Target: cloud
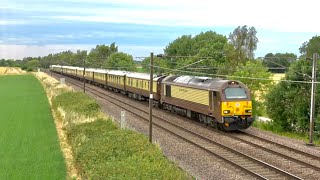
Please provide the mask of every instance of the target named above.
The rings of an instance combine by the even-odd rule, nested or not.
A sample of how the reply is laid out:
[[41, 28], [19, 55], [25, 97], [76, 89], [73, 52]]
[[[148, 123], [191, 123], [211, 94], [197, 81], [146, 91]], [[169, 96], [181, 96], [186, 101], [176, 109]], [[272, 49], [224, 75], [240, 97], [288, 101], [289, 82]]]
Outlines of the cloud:
[[3, 25], [1, 26], [6, 25], [18, 25], [27, 24], [27, 21], [19, 20], [1, 20], [0, 18], [0, 26]]
[[118, 47], [120, 52], [125, 52], [125, 53], [133, 55], [134, 59], [140, 60], [142, 60], [136, 57], [149, 57], [151, 52], [153, 52], [155, 54], [159, 54], [163, 53], [164, 46], [138, 46], [132, 45], [134, 46], [127, 45], [123, 45]]
[[[11, 8], [22, 9], [29, 11], [42, 12], [41, 17], [63, 21], [94, 22], [111, 23], [109, 22], [142, 24], [168, 26], [227, 26], [247, 25], [254, 26], [258, 28], [287, 32], [320, 32], [320, 24], [315, 22], [318, 16], [318, 2], [314, 0], [306, 0], [302, 2], [298, 0], [292, 0], [289, 4], [285, 1], [272, 0], [266, 1], [243, 0], [244, 1], [228, 0], [220, 1], [198, 0], [192, 0], [186, 1], [178, 0], [174, 1], [170, 0], [155, 1], [145, 0], [139, 0], [135, 1], [127, 0], [109, 1], [95, 0], [91, 1], [87, 0], [82, 0], [74, 4], [75, 1], [50, 3], [42, 2], [37, 1], [31, 5], [20, 5], [14, 4]], [[47, 15], [52, 11], [57, 15]], [[66, 3], [72, 5], [72, 7], [65, 5]]]

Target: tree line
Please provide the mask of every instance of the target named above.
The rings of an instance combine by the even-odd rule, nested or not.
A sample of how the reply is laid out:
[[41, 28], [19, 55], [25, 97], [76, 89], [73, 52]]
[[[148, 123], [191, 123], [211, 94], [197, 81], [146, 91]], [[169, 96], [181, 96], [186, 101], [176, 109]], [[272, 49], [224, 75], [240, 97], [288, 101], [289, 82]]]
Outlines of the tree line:
[[89, 53], [85, 50], [78, 50], [75, 52], [70, 51], [65, 51], [58, 53], [50, 54], [46, 56], [42, 57], [26, 57], [21, 60], [3, 60], [5, 59], [0, 60], [0, 66], [15, 66], [20, 67], [24, 70], [32, 71], [38, 68], [49, 68], [49, 66], [54, 64], [56, 65], [73, 66], [77, 66], [81, 67], [85, 66], [89, 68], [97, 68], [118, 69], [131, 71], [135, 71], [136, 69], [135, 63], [134, 63], [132, 55], [127, 54], [122, 52], [118, 52], [118, 46], [116, 46], [116, 43], [111, 43], [109, 46], [104, 44], [100, 45], [96, 45], [96, 47], [91, 49]]

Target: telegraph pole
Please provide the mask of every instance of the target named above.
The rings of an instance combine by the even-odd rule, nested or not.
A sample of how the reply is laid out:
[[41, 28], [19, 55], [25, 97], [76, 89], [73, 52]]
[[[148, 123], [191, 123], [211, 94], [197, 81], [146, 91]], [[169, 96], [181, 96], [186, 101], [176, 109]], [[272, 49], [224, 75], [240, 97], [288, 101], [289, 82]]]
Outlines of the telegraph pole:
[[309, 140], [309, 144], [307, 145], [313, 145], [314, 128], [314, 124], [315, 106], [315, 95], [316, 83], [315, 85], [316, 77], [316, 70], [318, 54], [314, 52], [313, 57], [312, 75], [312, 80], [311, 97], [310, 114], [310, 125]]
[[85, 84], [85, 80], [86, 82], [85, 75], [85, 57], [83, 60], [83, 68], [84, 66], [83, 74], [83, 78], [84, 82], [83, 87], [83, 91], [85, 94], [85, 87], [86, 89]]
[[154, 56], [153, 52], [151, 52], [150, 57], [150, 84], [149, 82], [150, 86], [149, 85], [150, 89], [149, 88], [150, 92], [148, 93], [150, 93], [149, 102], [149, 142], [152, 143], [152, 114], [153, 98], [153, 56]]

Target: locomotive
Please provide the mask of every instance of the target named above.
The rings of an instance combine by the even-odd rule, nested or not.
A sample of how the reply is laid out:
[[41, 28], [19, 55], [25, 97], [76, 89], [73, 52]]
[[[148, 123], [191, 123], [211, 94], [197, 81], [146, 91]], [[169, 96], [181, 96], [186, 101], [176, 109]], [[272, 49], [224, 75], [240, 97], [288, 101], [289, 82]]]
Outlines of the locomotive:
[[85, 79], [89, 83], [97, 85], [125, 95], [138, 100], [144, 100], [148, 101], [149, 97], [149, 85], [153, 82], [153, 93], [154, 105], [160, 108], [197, 120], [211, 126], [227, 131], [232, 131], [246, 129], [251, 126], [254, 120], [252, 113], [252, 102], [249, 89], [242, 83], [238, 81], [220, 79], [216, 78], [189, 76], [181, 76], [171, 75], [167, 76], [159, 75], [154, 75], [151, 83], [150, 80], [150, 74], [115, 70], [99, 69], [85, 69], [81, 67], [77, 67], [56, 65], [51, 65], [50, 70], [54, 72], [63, 74], [67, 76], [81, 80]]

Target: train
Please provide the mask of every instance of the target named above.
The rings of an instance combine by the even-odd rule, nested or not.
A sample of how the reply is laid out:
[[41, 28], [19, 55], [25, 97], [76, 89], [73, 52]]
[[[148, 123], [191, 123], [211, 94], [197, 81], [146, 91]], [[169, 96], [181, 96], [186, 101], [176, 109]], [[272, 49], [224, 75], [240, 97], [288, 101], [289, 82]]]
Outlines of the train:
[[232, 80], [227, 80], [219, 78], [201, 77], [185, 75], [180, 76], [174, 75], [154, 75], [152, 82], [150, 80], [150, 74], [144, 73], [132, 72], [116, 70], [100, 69], [55, 65], [50, 65], [50, 71], [51, 71], [83, 81], [120, 93], [134, 99], [142, 101], [148, 101], [150, 96], [149, 88], [151, 83], [153, 84], [152, 96], [154, 104], [153, 105], [180, 115], [197, 120], [213, 127], [226, 131], [233, 131], [246, 129], [250, 127], [254, 120], [252, 113], [252, 101], [250, 91], [246, 85], [238, 81]]

